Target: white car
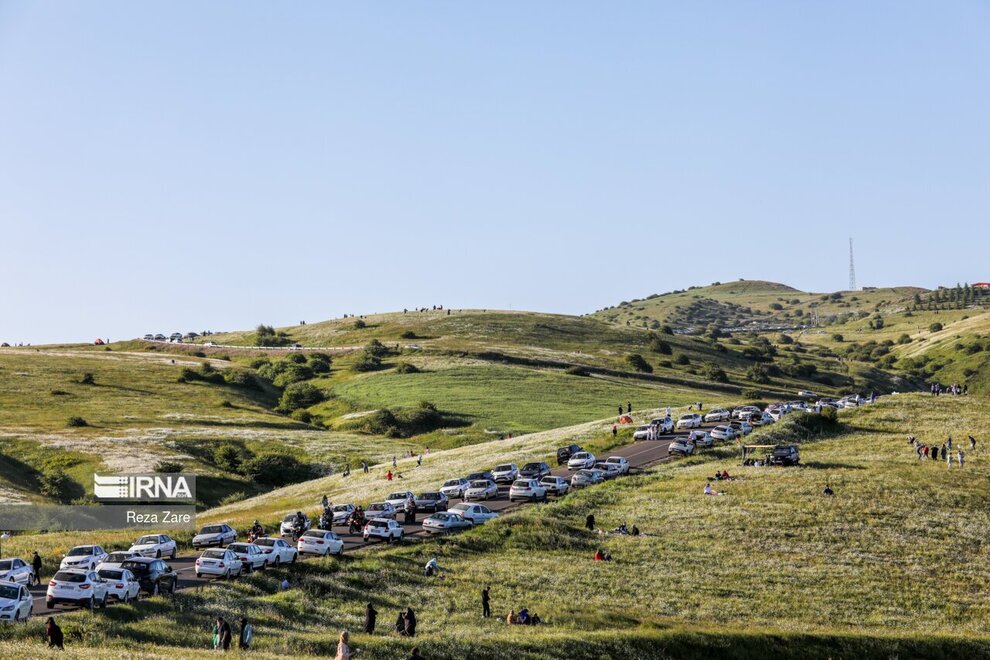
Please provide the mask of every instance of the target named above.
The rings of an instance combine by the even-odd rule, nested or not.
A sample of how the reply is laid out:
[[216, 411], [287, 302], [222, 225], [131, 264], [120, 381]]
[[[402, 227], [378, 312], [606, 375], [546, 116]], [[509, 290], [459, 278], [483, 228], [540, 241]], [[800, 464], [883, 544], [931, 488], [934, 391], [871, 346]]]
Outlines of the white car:
[[7, 581], [0, 581], [0, 621], [22, 621], [30, 618], [33, 612], [33, 599], [27, 586], [19, 583]]
[[511, 483], [519, 476], [519, 470], [516, 464], [503, 464], [495, 467], [492, 471], [493, 476], [496, 483]]
[[771, 408], [766, 411], [766, 414], [770, 416], [774, 421], [780, 421], [786, 413], [783, 408]]
[[370, 504], [365, 512], [365, 516], [370, 519], [373, 518], [394, 519], [397, 513], [396, 508], [388, 502], [375, 502]]
[[677, 420], [676, 429], [689, 428], [687, 429], [700, 428], [703, 422], [702, 417], [696, 413], [684, 415]]
[[651, 420], [651, 424], [656, 428], [658, 433], [665, 434], [673, 433], [675, 429], [675, 424], [672, 418], [668, 416], [669, 417], [657, 418]]
[[487, 507], [481, 504], [459, 503], [449, 509], [448, 513], [452, 513], [460, 515], [471, 522], [475, 525], [479, 525], [498, 517], [497, 513], [492, 511]]
[[294, 563], [297, 558], [298, 550], [282, 538], [275, 538], [268, 537], [256, 539], [255, 543], [269, 559], [269, 564], [276, 567], [285, 563]]
[[633, 434], [633, 440], [649, 440], [651, 433], [651, 425], [643, 425], [638, 427]]
[[434, 514], [425, 519], [422, 524], [423, 529], [428, 533], [445, 533], [472, 528], [473, 523], [458, 513], [442, 511]]
[[[297, 513], [290, 513], [284, 517], [280, 525], [279, 533], [283, 536], [295, 536]], [[302, 531], [304, 532], [310, 529], [312, 525], [310, 518], [305, 514], [303, 514], [302, 519], [303, 520]]]
[[705, 414], [704, 419], [705, 422], [719, 422], [728, 421], [731, 417], [731, 412], [723, 408], [718, 408], [712, 410]]
[[108, 554], [104, 561], [98, 564], [96, 568], [97, 572], [104, 569], [120, 569], [123, 562], [138, 556], [137, 554], [129, 551], [116, 551]]
[[97, 574], [107, 582], [107, 590], [108, 598], [115, 599], [124, 603], [128, 603], [132, 600], [138, 599], [140, 591], [140, 585], [138, 580], [129, 569], [117, 568], [104, 568], [97, 571]]
[[175, 559], [177, 552], [177, 545], [175, 541], [166, 534], [143, 535], [128, 551], [142, 556], [147, 557], [161, 558], [167, 555], [171, 559]]
[[446, 480], [439, 490], [443, 494], [450, 499], [457, 498], [462, 498], [465, 491], [470, 483], [467, 479], [461, 478]]
[[593, 453], [587, 452], [578, 452], [569, 459], [567, 464], [568, 470], [572, 471], [593, 468], [597, 460]]
[[739, 434], [744, 435], [748, 435], [753, 431], [753, 427], [745, 420], [731, 422], [729, 426]]
[[713, 428], [710, 432], [711, 437], [717, 440], [728, 441], [734, 440], [737, 436], [736, 430], [727, 425], [721, 425]]
[[244, 567], [248, 573], [258, 569], [264, 570], [268, 564], [268, 556], [254, 543], [239, 542], [228, 545], [227, 549], [231, 551], [237, 559], [241, 561]]
[[568, 480], [562, 477], [552, 475], [543, 477], [540, 482], [547, 490], [549, 494], [553, 494], [559, 496], [566, 494], [570, 488]]
[[547, 497], [547, 490], [537, 479], [517, 479], [512, 484], [509, 491], [509, 501], [511, 502], [517, 499], [535, 501], [539, 500], [546, 501]]
[[392, 505], [395, 509], [399, 510], [403, 509], [407, 500], [411, 498], [411, 499], [415, 500], [415, 496], [413, 492], [409, 491], [399, 492], [389, 494], [385, 501]]
[[734, 408], [731, 415], [731, 419], [743, 419], [747, 415], [751, 413], [760, 413], [761, 411], [759, 407], [751, 405], [748, 405]]
[[193, 538], [191, 543], [194, 550], [205, 547], [223, 547], [235, 541], [237, 534], [235, 530], [226, 524], [217, 524], [215, 525], [206, 525]]
[[346, 525], [349, 517], [354, 512], [356, 508], [354, 504], [342, 504], [333, 506], [332, 511], [333, 520], [332, 521], [334, 525]]
[[5, 581], [28, 585], [34, 583], [34, 571], [32, 566], [20, 558], [9, 558], [0, 560], [0, 581]]
[[211, 575], [224, 578], [229, 578], [235, 575], [240, 576], [244, 570], [244, 564], [231, 550], [222, 548], [206, 550], [195, 562], [196, 577], [201, 578], [205, 575]]
[[312, 554], [318, 556], [325, 556], [329, 555], [340, 556], [344, 553], [344, 542], [332, 531], [316, 529], [312, 529], [300, 536], [297, 542], [297, 548], [300, 555]]
[[803, 398], [814, 399], [818, 398], [817, 394], [811, 391], [807, 390], [799, 390], [797, 394], [798, 396]]
[[389, 543], [401, 541], [404, 535], [404, 530], [395, 520], [383, 518], [375, 518], [368, 521], [363, 530], [363, 538], [364, 542], [368, 542], [372, 538], [377, 538], [385, 541]]
[[752, 426], [756, 427], [769, 425], [774, 423], [775, 421], [768, 413], [758, 413], [756, 414], [751, 414], [747, 420]]
[[605, 480], [605, 474], [601, 470], [595, 469], [580, 469], [572, 476], [570, 486], [573, 488], [577, 488], [589, 486], [601, 483]]
[[630, 463], [625, 457], [619, 456], [611, 456], [604, 461], [608, 464], [612, 464], [617, 466], [620, 475], [625, 475], [629, 473], [630, 469]]
[[689, 434], [688, 439], [694, 444], [696, 448], [706, 448], [714, 446], [714, 439], [711, 434], [703, 430], [692, 430]]
[[104, 561], [108, 555], [99, 545], [85, 545], [72, 548], [61, 560], [59, 570], [72, 569], [78, 569], [88, 571], [94, 571], [97, 565]]
[[486, 500], [498, 497], [498, 488], [495, 482], [487, 480], [476, 480], [471, 482], [465, 493], [463, 498], [465, 502], [472, 500]]
[[682, 437], [674, 440], [668, 447], [668, 451], [671, 455], [676, 454], [689, 455], [694, 452], [695, 446], [688, 437]]
[[618, 465], [609, 463], [603, 460], [599, 460], [596, 464], [594, 469], [601, 471], [604, 475], [606, 479], [611, 479], [620, 476], [620, 469]]
[[418, 511], [431, 511], [435, 513], [446, 510], [449, 505], [449, 500], [444, 494], [438, 491], [427, 491], [419, 494], [415, 499], [415, 503]]
[[107, 602], [108, 594], [107, 581], [92, 570], [66, 569], [57, 571], [49, 583], [46, 595], [46, 605], [49, 610], [53, 609], [56, 604], [70, 604], [93, 608], [97, 605], [104, 608]]

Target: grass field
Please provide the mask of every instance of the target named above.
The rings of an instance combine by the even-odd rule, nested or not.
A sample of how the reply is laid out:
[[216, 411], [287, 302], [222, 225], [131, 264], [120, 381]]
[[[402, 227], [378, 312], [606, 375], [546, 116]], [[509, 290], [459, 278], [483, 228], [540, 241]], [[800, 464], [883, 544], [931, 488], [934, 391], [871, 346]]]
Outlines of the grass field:
[[[732, 451], [723, 450], [657, 467], [647, 473], [580, 492], [549, 505], [531, 507], [461, 536], [297, 567], [290, 578], [295, 588], [278, 593], [275, 576], [260, 575], [239, 583], [183, 595], [173, 602], [153, 601], [96, 615], [74, 614], [61, 618], [67, 632], [80, 634], [74, 645], [115, 655], [132, 653], [189, 658], [207, 648], [210, 617], [250, 615], [257, 626], [257, 654], [330, 654], [338, 629], [359, 630], [365, 602], [376, 603], [382, 635], [354, 634], [354, 644], [370, 658], [391, 658], [408, 651], [412, 643], [384, 632], [401, 607], [414, 606], [419, 620], [418, 644], [428, 658], [456, 658], [827, 657], [940, 658], [989, 656], [985, 528], [990, 522], [987, 438], [981, 434], [990, 405], [976, 398], [911, 396], [886, 398], [871, 406], [841, 414], [842, 430], [803, 444], [801, 468], [742, 468]], [[905, 439], [909, 433], [940, 444], [950, 432], [957, 443], [972, 431], [981, 442], [962, 468], [918, 459]], [[541, 615], [548, 625], [519, 628], [480, 618], [479, 590], [490, 583], [495, 614], [525, 606]], [[33, 638], [41, 622], [0, 630], [0, 647], [40, 650]], [[588, 511], [606, 529], [628, 520], [650, 535], [642, 537], [598, 536], [582, 529]], [[715, 468], [726, 468], [741, 480], [716, 484], [725, 496], [703, 496], [702, 488]], [[421, 566], [432, 553], [439, 555], [443, 578], [423, 578]], [[590, 557], [598, 545], [611, 551], [615, 561], [595, 564]], [[820, 495], [826, 481], [836, 490], [832, 499]], [[787, 433], [780, 424], [766, 431], [779, 437]]]

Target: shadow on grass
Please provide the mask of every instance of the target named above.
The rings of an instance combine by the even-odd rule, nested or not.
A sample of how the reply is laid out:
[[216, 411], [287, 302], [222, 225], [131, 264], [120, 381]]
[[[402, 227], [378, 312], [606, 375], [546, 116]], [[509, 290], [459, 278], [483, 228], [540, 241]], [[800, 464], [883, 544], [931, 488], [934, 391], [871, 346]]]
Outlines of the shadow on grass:
[[802, 461], [800, 465], [803, 467], [814, 469], [838, 469], [861, 470], [867, 469], [864, 466], [833, 462], [824, 462], [816, 461], [804, 462]]

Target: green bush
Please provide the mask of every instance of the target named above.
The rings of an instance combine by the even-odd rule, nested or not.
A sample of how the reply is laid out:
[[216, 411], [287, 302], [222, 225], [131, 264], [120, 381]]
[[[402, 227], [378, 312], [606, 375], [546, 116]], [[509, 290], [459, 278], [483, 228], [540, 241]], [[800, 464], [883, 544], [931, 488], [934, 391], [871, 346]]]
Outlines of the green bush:
[[325, 395], [323, 391], [310, 383], [304, 382], [291, 383], [286, 387], [278, 404], [279, 409], [286, 413], [301, 408], [308, 408], [321, 402], [325, 399]]
[[396, 373], [402, 374], [419, 373], [420, 369], [414, 365], [410, 363], [405, 362], [401, 362], [396, 365]]
[[376, 356], [365, 353], [358, 358], [352, 366], [352, 369], [357, 372], [365, 372], [374, 371], [382, 368], [382, 363], [380, 358]]
[[284, 388], [291, 384], [311, 379], [315, 375], [309, 365], [292, 362], [288, 362], [283, 370], [274, 378], [273, 384], [280, 388]]
[[65, 502], [70, 495], [72, 481], [62, 469], [53, 467], [48, 467], [43, 470], [39, 477], [39, 489], [42, 494], [60, 502]]
[[176, 461], [162, 460], [155, 465], [153, 469], [155, 473], [180, 473], [183, 469], [183, 464]]
[[672, 346], [667, 342], [661, 339], [659, 336], [653, 335], [650, 340], [650, 350], [655, 353], [662, 355], [672, 355]]
[[245, 457], [245, 452], [241, 447], [229, 443], [225, 443], [216, 448], [213, 453], [213, 463], [222, 470], [233, 473], [240, 473]]
[[353, 324], [354, 329], [363, 329], [367, 327], [367, 325], [365, 321], [361, 319], [356, 319]]
[[756, 389], [747, 389], [742, 392], [742, 395], [746, 398], [750, 400], [758, 400], [762, 399], [763, 395], [763, 391]]
[[390, 351], [381, 341], [376, 338], [370, 341], [366, 346], [364, 350], [366, 354], [381, 358], [389, 355]]
[[314, 353], [309, 356], [307, 364], [313, 374], [328, 374], [331, 370], [332, 360], [330, 356], [324, 353]]
[[675, 364], [680, 365], [687, 365], [691, 362], [689, 357], [685, 354], [681, 353], [674, 360]]
[[88, 422], [83, 418], [79, 416], [71, 416], [67, 421], [67, 427], [84, 427], [88, 426]]
[[770, 382], [770, 378], [766, 368], [761, 364], [754, 364], [746, 371], [747, 378], [751, 381], [756, 383], [765, 384]]
[[627, 356], [626, 360], [629, 366], [634, 370], [638, 372], [652, 373], [653, 369], [651, 365], [639, 354], [631, 354]]
[[567, 368], [564, 372], [570, 375], [585, 377], [590, 376], [590, 372], [585, 368], [580, 366], [575, 365]]
[[844, 341], [844, 337], [842, 334], [838, 333], [834, 333], [831, 338], [836, 342], [840, 343]]
[[95, 384], [95, 378], [93, 374], [88, 372], [84, 373], [80, 380], [80, 384], [91, 385]]
[[712, 362], [707, 362], [703, 365], [702, 372], [705, 378], [713, 382], [722, 383], [728, 382], [728, 377], [725, 371], [716, 364]]
[[401, 333], [400, 338], [409, 340], [418, 339], [417, 335], [414, 331], [408, 330]]
[[292, 455], [284, 453], [265, 453], [257, 456], [247, 461], [244, 466], [245, 473], [256, 483], [274, 487], [280, 487], [308, 479], [312, 474], [310, 467]]
[[901, 334], [896, 343], [903, 345], [911, 343], [912, 339], [908, 334], [904, 333], [905, 334]]
[[939, 322], [934, 322], [936, 323], [932, 323], [929, 327], [930, 332], [937, 332], [943, 330], [943, 324]]
[[255, 345], [263, 347], [273, 347], [284, 346], [293, 342], [284, 331], [277, 331], [271, 326], [262, 324], [256, 327], [255, 340]]
[[224, 374], [224, 378], [226, 383], [232, 386], [244, 388], [259, 388], [259, 383], [254, 373], [244, 369], [228, 369]]

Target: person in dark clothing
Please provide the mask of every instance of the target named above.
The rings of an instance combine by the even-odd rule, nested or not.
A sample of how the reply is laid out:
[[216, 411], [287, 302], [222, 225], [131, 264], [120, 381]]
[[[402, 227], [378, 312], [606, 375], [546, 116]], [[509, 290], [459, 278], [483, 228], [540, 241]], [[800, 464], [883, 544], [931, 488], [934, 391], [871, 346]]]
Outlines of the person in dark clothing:
[[825, 488], [823, 491], [823, 495], [827, 497], [833, 496], [834, 495], [834, 491], [832, 490], [828, 484], [826, 484]]
[[586, 529], [590, 531], [594, 531], [595, 527], [595, 518], [593, 514], [588, 514], [586, 518]]
[[631, 413], [632, 408], [631, 403], [632, 402], [627, 402], [627, 413]]
[[377, 610], [373, 607], [372, 603], [368, 603], [366, 609], [366, 613], [364, 627], [364, 632], [367, 634], [373, 634], [375, 629], [376, 624]]
[[620, 417], [623, 413], [623, 408], [621, 404], [618, 407], [618, 413]]
[[490, 585], [483, 588], [481, 593], [481, 597], [483, 609], [483, 617], [487, 618], [491, 616], [490, 605]]
[[938, 460], [939, 450], [938, 446], [936, 445], [931, 448], [931, 450], [930, 455], [932, 460]]
[[612, 433], [614, 439], [617, 435], [617, 425], [613, 425], [612, 428]]
[[[40, 584], [40, 574], [42, 567], [42, 560], [38, 552], [34, 551], [32, 562], [32, 568], [33, 568], [35, 584]], [[973, 441], [974, 446], [975, 448], [975, 441]]]
[[400, 634], [404, 634], [405, 626], [405, 612], [400, 612], [395, 623], [395, 631]]
[[240, 624], [239, 648], [243, 650], [249, 650], [253, 641], [253, 628], [247, 618], [242, 618]]
[[49, 648], [56, 648], [64, 650], [64, 642], [62, 630], [55, 621], [53, 617], [48, 617], [46, 624], [46, 628], [45, 637], [48, 642]]
[[401, 634], [408, 637], [414, 637], [415, 635], [416, 624], [417, 624], [414, 612], [411, 607], [408, 607], [405, 612], [401, 615], [404, 623], [404, 628]]
[[970, 442], [971, 448], [971, 450], [975, 450], [976, 444], [976, 440], [971, 434], [968, 438]]
[[218, 617], [216, 623], [214, 630], [214, 640], [215, 648], [225, 651], [229, 650], [232, 636], [230, 625], [222, 617]]
[[[408, 660], [423, 660], [423, 656], [421, 655], [418, 647], [413, 647], [411, 654], [408, 658]], [[449, 315], [449, 309], [448, 312]]]

